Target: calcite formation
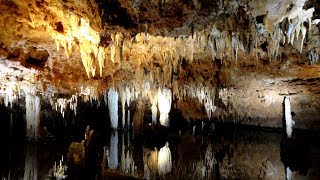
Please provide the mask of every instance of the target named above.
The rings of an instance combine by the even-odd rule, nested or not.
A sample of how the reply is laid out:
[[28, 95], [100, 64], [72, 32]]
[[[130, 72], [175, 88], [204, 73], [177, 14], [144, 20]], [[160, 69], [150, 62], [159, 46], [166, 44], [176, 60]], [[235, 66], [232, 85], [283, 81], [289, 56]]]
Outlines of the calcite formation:
[[[254, 0], [198, 0], [188, 1], [154, 0], [150, 1], [142, 0], [89, 1], [79, 0], [0, 0], [0, 102], [9, 108], [16, 102], [27, 109], [27, 119], [37, 119], [39, 113], [31, 114], [30, 109], [41, 109], [37, 103], [47, 102], [64, 116], [64, 112], [71, 110], [77, 113], [77, 107], [81, 101], [91, 102], [100, 101], [108, 104], [114, 128], [118, 127], [117, 101], [121, 101], [122, 127], [131, 126], [130, 120], [126, 122], [125, 112], [133, 101], [142, 101], [148, 105], [152, 113], [152, 122], [157, 123], [157, 105], [161, 115], [164, 111], [160, 108], [158, 91], [169, 89], [172, 93], [172, 104], [179, 103], [174, 108], [183, 107], [182, 114], [184, 118], [196, 120], [204, 117], [185, 110], [192, 107], [193, 101], [199, 101], [199, 105], [209, 121], [229, 121], [245, 124], [272, 127], [282, 127], [281, 121], [283, 109], [282, 105], [284, 96], [291, 96], [291, 106], [295, 116], [298, 128], [319, 129], [320, 103], [320, 67], [319, 63], [320, 45], [320, 3], [315, 0], [268, 0], [264, 1]], [[110, 87], [114, 87], [114, 93], [110, 94]]]

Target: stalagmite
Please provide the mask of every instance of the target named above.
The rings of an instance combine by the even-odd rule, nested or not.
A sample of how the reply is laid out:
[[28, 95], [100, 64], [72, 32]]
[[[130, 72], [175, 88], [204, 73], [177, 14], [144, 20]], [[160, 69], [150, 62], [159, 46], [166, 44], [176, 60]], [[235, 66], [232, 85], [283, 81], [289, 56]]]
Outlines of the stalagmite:
[[158, 169], [159, 175], [164, 175], [171, 172], [172, 168], [172, 161], [171, 152], [169, 147], [169, 143], [167, 141], [165, 145], [165, 146], [160, 149], [158, 156]]
[[290, 138], [292, 137], [292, 130], [293, 132], [292, 126], [295, 124], [293, 120], [292, 121], [291, 108], [290, 101], [290, 97], [286, 96], [284, 97], [285, 115], [286, 129], [287, 137]]
[[40, 98], [37, 96], [30, 93], [26, 93], [25, 102], [26, 100], [26, 128], [27, 138], [30, 140], [37, 140], [38, 136], [38, 127], [40, 119], [40, 111], [41, 105]]
[[172, 93], [170, 89], [166, 89], [160, 90], [159, 88], [158, 93], [158, 105], [160, 113], [160, 124], [166, 127], [169, 127], [169, 113], [171, 108], [172, 98]]
[[119, 162], [118, 161], [118, 131], [113, 131], [111, 136], [110, 139], [110, 143], [108, 151], [108, 156], [107, 154], [108, 160], [108, 167], [111, 169], [117, 169], [118, 167]]
[[118, 128], [118, 92], [111, 88], [108, 92], [108, 105], [109, 113], [111, 124], [111, 128], [116, 129]]

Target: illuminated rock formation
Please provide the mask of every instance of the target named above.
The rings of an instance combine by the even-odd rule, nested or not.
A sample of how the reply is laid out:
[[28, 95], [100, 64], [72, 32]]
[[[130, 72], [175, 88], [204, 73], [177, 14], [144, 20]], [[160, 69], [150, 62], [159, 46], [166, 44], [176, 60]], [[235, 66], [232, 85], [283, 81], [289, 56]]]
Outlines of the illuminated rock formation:
[[169, 114], [171, 107], [172, 97], [172, 93], [170, 89], [166, 89], [160, 90], [159, 88], [158, 93], [158, 105], [160, 113], [160, 118], [159, 120], [160, 124], [166, 127], [169, 127]]
[[117, 129], [118, 127], [118, 96], [118, 92], [111, 88], [108, 92], [108, 106], [110, 119], [111, 123], [111, 127], [114, 129]]
[[[112, 128], [118, 128], [118, 106], [116, 102], [121, 101], [122, 114], [121, 121], [122, 127], [130, 127], [129, 114], [124, 111], [130, 110], [130, 103], [141, 97], [147, 106], [143, 109], [151, 110], [151, 123], [157, 124], [158, 105], [160, 113], [160, 124], [168, 127], [171, 102], [177, 102], [180, 111], [186, 120], [207, 119], [213, 121], [230, 122], [268, 127], [282, 127], [282, 123], [278, 121], [282, 116], [281, 107], [284, 96], [290, 95], [296, 99], [292, 105], [297, 108], [296, 114], [297, 128], [310, 129], [320, 129], [316, 119], [319, 115], [320, 102], [319, 89], [319, 64], [320, 44], [319, 15], [320, 9], [319, 2], [314, 0], [269, 0], [263, 1], [251, 0], [205, 1], [201, 0], [187, 1], [122, 1], [112, 2], [106, 1], [46, 0], [40, 1], [13, 0], [0, 2], [0, 103], [11, 109], [16, 103], [23, 107], [34, 103], [29, 102], [21, 104], [20, 100], [29, 98], [26, 92], [30, 87], [41, 101], [40, 105], [48, 103], [65, 118], [66, 111], [73, 110], [75, 117], [81, 101], [100, 104], [100, 95], [105, 94], [104, 102], [108, 105]], [[27, 122], [31, 122], [29, 117], [38, 116], [29, 114]], [[107, 90], [115, 86], [113, 93]], [[192, 105], [198, 107], [189, 111]], [[33, 107], [24, 107], [29, 111]], [[158, 89], [162, 91], [159, 98]]]

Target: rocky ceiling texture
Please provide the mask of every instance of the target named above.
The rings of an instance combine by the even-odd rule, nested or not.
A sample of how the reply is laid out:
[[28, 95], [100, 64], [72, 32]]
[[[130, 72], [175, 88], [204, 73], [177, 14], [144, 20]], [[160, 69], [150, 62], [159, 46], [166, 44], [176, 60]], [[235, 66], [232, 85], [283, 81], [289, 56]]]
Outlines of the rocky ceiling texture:
[[101, 100], [103, 94], [107, 94], [109, 88], [113, 87], [118, 92], [123, 109], [126, 103], [139, 98], [157, 110], [158, 91], [169, 89], [173, 99], [184, 118], [191, 120], [207, 118], [218, 121], [232, 121], [244, 124], [272, 127], [281, 127], [283, 110], [282, 106], [284, 95], [290, 95], [297, 128], [320, 129], [320, 65], [319, 61], [320, 49], [320, 2], [315, 0], [147, 0], [27, 0], [0, 0], [0, 88], [1, 102], [7, 106], [24, 101], [30, 117], [35, 118], [38, 101], [50, 103], [54, 109], [64, 111], [70, 109], [76, 111], [79, 96], [84, 100]]

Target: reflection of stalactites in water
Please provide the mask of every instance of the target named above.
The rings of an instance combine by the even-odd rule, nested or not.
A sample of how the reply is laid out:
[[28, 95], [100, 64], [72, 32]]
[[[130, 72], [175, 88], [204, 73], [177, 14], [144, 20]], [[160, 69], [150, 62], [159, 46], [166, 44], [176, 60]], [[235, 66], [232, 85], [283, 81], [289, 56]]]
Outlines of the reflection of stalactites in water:
[[164, 175], [171, 172], [172, 168], [172, 160], [171, 153], [168, 142], [167, 142], [165, 146], [160, 149], [158, 156], [158, 167], [159, 175]]
[[122, 141], [121, 146], [122, 151], [121, 156], [121, 169], [122, 173], [127, 174], [125, 175], [135, 176], [136, 172], [135, 170], [136, 168], [133, 158], [133, 156], [130, 150], [129, 151], [129, 147], [126, 148], [124, 142], [125, 135], [123, 133], [122, 135]]
[[118, 133], [117, 131], [113, 131], [110, 140], [109, 150], [107, 154], [108, 154], [108, 167], [111, 169], [117, 169], [118, 165]]
[[158, 172], [158, 150], [157, 148], [151, 149], [147, 148], [143, 148], [143, 153], [144, 171], [144, 179], [149, 179], [155, 177], [157, 177], [156, 176]]
[[193, 169], [192, 169], [195, 173], [198, 178], [206, 179], [210, 179], [212, 176], [214, 172], [215, 166], [217, 162], [216, 161], [211, 144], [209, 144], [206, 150], [205, 156], [204, 160], [202, 157], [198, 162], [193, 163]]
[[40, 99], [39, 97], [35, 95], [30, 93], [26, 93], [25, 104], [26, 102], [26, 124], [27, 128], [26, 129], [27, 133], [26, 133], [29, 140], [37, 140], [38, 136], [38, 127], [40, 119], [40, 114], [41, 104]]
[[38, 172], [36, 151], [36, 147], [32, 144], [27, 144], [26, 149], [25, 165], [24, 176], [24, 180], [34, 180], [38, 179]]

